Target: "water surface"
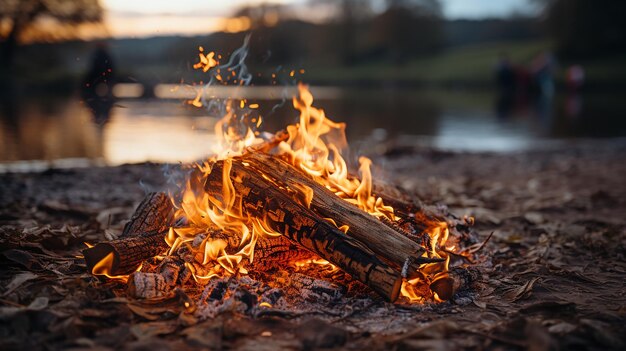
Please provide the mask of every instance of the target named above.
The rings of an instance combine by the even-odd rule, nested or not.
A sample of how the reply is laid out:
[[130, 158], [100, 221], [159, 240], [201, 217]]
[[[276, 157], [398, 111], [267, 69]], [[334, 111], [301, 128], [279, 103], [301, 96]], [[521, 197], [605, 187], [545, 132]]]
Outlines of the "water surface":
[[[462, 90], [434, 91], [391, 89], [358, 89], [312, 88], [316, 100], [313, 105], [323, 108], [331, 119], [348, 123], [347, 132], [350, 143], [355, 148], [391, 140], [453, 150], [507, 152], [527, 149], [546, 142], [584, 138], [626, 137], [626, 108], [618, 95], [566, 95], [550, 98], [504, 101], [494, 92]], [[100, 117], [97, 124], [91, 112], [76, 96], [60, 97], [33, 97], [3, 100], [0, 112], [0, 161], [3, 170], [64, 165], [118, 164], [150, 161], [161, 162], [187, 162], [199, 159], [211, 152], [215, 146], [215, 138], [212, 133], [217, 117], [208, 115], [204, 109], [195, 108], [184, 102], [186, 98], [192, 98], [196, 92], [185, 87], [159, 86], [153, 99], [120, 98], [103, 121]], [[288, 98], [296, 89], [254, 87], [234, 90], [215, 90], [210, 94], [220, 97], [234, 95], [248, 98], [249, 103], [259, 102], [265, 130], [275, 131], [297, 121], [297, 114]]]

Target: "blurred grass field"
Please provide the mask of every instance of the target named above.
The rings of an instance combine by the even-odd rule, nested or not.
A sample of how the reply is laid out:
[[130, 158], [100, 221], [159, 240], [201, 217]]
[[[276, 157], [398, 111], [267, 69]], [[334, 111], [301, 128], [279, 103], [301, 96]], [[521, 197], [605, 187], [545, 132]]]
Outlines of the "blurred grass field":
[[[450, 48], [434, 55], [420, 58], [402, 64], [392, 65], [385, 63], [373, 63], [348, 67], [312, 67], [308, 69], [307, 76], [314, 81], [319, 83], [332, 82], [362, 82], [389, 81], [430, 85], [456, 85], [489, 86], [493, 80], [493, 69], [499, 57], [503, 53], [507, 55], [512, 63], [516, 65], [529, 65], [536, 56], [545, 51], [552, 51], [552, 46], [549, 41], [541, 40], [532, 41], [489, 43]], [[570, 65], [576, 63], [582, 64], [586, 71], [587, 81], [596, 85], [608, 85], [622, 84], [626, 79], [626, 58], [623, 54], [612, 57], [583, 62], [557, 62], [556, 80], [563, 82], [565, 69]]]

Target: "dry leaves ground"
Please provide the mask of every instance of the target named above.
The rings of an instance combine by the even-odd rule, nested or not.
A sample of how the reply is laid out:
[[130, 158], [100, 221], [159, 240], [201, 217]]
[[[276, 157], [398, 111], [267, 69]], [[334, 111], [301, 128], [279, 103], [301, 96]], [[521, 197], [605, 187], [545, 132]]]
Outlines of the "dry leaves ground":
[[[197, 305], [197, 299], [180, 290], [160, 299], [134, 300], [127, 297], [122, 283], [95, 278], [86, 273], [79, 255], [84, 242], [99, 242], [118, 229], [147, 191], [166, 187], [161, 166], [148, 164], [117, 167], [51, 171], [35, 174], [0, 174], [0, 349], [154, 349], [313, 349], [317, 348], [368, 349], [623, 349], [626, 345], [625, 251], [626, 239], [626, 145], [622, 142], [607, 142], [516, 154], [462, 154], [392, 146], [375, 162], [382, 167], [376, 172], [427, 202], [448, 204], [453, 213], [474, 215], [483, 240], [493, 232], [476, 265], [480, 276], [470, 290], [457, 295], [452, 301], [436, 305], [391, 305], [360, 289], [303, 297], [289, 289], [291, 309], [261, 311], [245, 307], [246, 294], [253, 281], [237, 281], [234, 287], [240, 300], [207, 312], [207, 307]], [[277, 272], [275, 280], [287, 273]]]

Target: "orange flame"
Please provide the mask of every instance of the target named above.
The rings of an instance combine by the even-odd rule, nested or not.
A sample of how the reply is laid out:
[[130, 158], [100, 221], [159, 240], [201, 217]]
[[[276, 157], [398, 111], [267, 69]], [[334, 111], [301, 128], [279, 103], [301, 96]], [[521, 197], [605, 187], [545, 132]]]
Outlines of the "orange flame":
[[[108, 278], [121, 280], [125, 282], [128, 280], [129, 275], [111, 275], [114, 258], [114, 253], [110, 252], [97, 263], [93, 266], [91, 273], [94, 275], [102, 275]], [[135, 271], [140, 271], [143, 265], [140, 265]]]
[[199, 48], [199, 57], [200, 61], [192, 66], [195, 69], [200, 69], [204, 72], [206, 72], [217, 65], [218, 64], [217, 60], [214, 59], [215, 54], [214, 52], [210, 52], [207, 54], [203, 54], [204, 49], [201, 45]]

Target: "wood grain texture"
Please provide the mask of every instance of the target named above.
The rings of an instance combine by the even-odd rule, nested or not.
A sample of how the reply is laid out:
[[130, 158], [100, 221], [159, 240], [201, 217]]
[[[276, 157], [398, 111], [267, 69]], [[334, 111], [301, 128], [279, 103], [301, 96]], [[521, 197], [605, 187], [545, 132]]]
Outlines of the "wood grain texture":
[[168, 196], [162, 192], [153, 192], [148, 194], [138, 206], [131, 218], [125, 225], [120, 238], [132, 236], [143, 233], [158, 231], [166, 231], [169, 227], [173, 220], [173, 206]]
[[108, 275], [123, 275], [132, 273], [147, 259], [163, 253], [168, 247], [164, 239], [173, 217], [173, 207], [167, 195], [163, 193], [152, 193], [147, 195], [137, 208], [131, 219], [126, 225], [119, 239], [107, 242], [98, 243], [94, 247], [83, 250], [85, 261], [88, 269], [91, 273], [94, 267], [109, 254], [113, 254], [113, 260]]
[[[269, 237], [271, 236], [259, 236], [255, 245], [253, 260], [245, 265], [249, 270], [261, 271], [265, 271], [272, 268], [283, 267], [295, 261], [309, 259], [315, 256], [310, 252], [303, 249], [283, 236]], [[240, 247], [241, 237], [241, 233], [227, 233], [219, 229], [207, 231], [205, 240], [210, 241], [221, 240], [226, 243], [225, 252], [232, 253], [238, 251]], [[199, 257], [195, 260], [201, 261], [203, 257]], [[202, 256], [202, 253], [198, 254]]]
[[[372, 250], [353, 237], [347, 235], [317, 214], [291, 198], [287, 192], [253, 167], [246, 167], [240, 159], [232, 159], [232, 167], [229, 174], [237, 195], [236, 202], [241, 202], [243, 210], [249, 215], [263, 220], [275, 231], [281, 233], [287, 238], [334, 264], [371, 288], [389, 301], [395, 301], [398, 296], [402, 280], [399, 270], [380, 260]], [[218, 201], [222, 200], [224, 161], [217, 161], [207, 179], [204, 187], [207, 193]]]
[[425, 252], [424, 248], [376, 218], [353, 205], [339, 198], [331, 191], [317, 182], [308, 175], [279, 158], [265, 154], [258, 153], [245, 156], [244, 160], [254, 168], [263, 170], [266, 174], [271, 176], [276, 182], [285, 187], [296, 188], [303, 185], [313, 190], [314, 195], [310, 205], [311, 209], [322, 217], [332, 218], [339, 226], [344, 225], [349, 225], [348, 234], [367, 246], [376, 254], [400, 268], [409, 262], [408, 273], [416, 272], [421, 264], [425, 262], [422, 256]]

